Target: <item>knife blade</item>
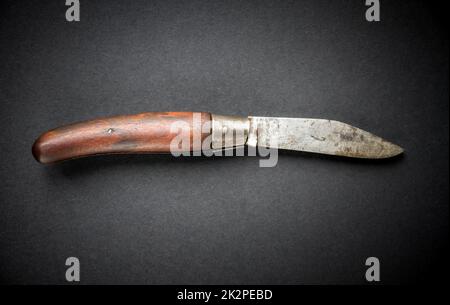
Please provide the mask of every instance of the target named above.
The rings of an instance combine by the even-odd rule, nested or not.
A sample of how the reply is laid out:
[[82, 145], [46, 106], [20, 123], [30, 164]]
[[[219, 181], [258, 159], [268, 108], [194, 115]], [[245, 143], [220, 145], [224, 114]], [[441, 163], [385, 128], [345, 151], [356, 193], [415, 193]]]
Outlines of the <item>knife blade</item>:
[[403, 149], [399, 146], [361, 129], [342, 122], [332, 120], [305, 118], [288, 118], [266, 117], [249, 117], [250, 121], [250, 128], [247, 146], [263, 146], [271, 148], [300, 151], [357, 158], [363, 158], [376, 159], [392, 157], [402, 153]]
[[347, 157], [376, 159], [393, 157], [402, 153], [403, 149], [399, 146], [361, 129], [338, 121], [319, 119], [273, 117], [259, 117], [255, 116], [243, 117], [218, 115], [205, 112], [148, 112], [139, 114], [110, 117], [81, 122], [53, 129], [42, 134], [33, 144], [32, 153], [36, 160], [42, 163], [51, 163], [70, 159], [102, 154], [157, 153], [171, 153], [176, 156], [183, 152], [191, 152], [214, 151], [247, 146], [301, 151]]

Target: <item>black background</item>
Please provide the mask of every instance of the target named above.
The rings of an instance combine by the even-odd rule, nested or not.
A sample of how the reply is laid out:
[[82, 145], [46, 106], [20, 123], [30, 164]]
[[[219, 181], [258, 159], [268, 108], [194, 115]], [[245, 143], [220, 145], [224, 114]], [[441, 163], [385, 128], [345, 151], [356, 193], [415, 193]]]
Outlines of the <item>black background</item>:
[[[443, 23], [445, 9], [416, 1], [381, 1], [381, 22], [366, 22], [364, 1], [81, 1], [81, 22], [66, 22], [64, 0], [52, 1], [2, 1], [0, 41], [0, 150], [0, 281], [9, 284], [65, 284], [66, 257], [75, 256], [81, 260], [81, 284], [364, 284], [367, 256], [380, 258], [382, 283], [430, 282], [445, 277], [448, 248], [448, 100], [448, 33]], [[275, 168], [259, 168], [257, 157], [175, 158], [168, 156], [106, 156], [76, 160], [49, 166], [39, 165], [31, 155], [31, 143], [45, 130], [76, 121], [103, 116], [138, 113], [148, 111], [206, 111], [221, 114], [273, 116], [318, 117], [343, 121], [372, 132], [402, 146], [407, 151], [402, 157], [380, 162], [362, 161], [298, 153], [282, 153]]]

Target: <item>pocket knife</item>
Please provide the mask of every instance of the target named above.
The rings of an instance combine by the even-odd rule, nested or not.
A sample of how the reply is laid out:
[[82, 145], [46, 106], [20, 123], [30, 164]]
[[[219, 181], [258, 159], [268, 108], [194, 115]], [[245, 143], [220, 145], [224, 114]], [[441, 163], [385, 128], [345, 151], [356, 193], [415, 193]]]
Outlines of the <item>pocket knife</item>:
[[356, 158], [377, 159], [393, 157], [404, 152], [401, 147], [373, 134], [342, 122], [323, 119], [249, 116], [244, 117], [217, 115], [205, 112], [147, 112], [134, 115], [127, 115], [95, 119], [64, 126], [45, 132], [35, 142], [32, 148], [32, 152], [36, 160], [42, 163], [49, 163], [88, 156], [104, 154], [159, 153], [169, 153], [215, 151], [245, 147], [278, 149], [299, 151]]

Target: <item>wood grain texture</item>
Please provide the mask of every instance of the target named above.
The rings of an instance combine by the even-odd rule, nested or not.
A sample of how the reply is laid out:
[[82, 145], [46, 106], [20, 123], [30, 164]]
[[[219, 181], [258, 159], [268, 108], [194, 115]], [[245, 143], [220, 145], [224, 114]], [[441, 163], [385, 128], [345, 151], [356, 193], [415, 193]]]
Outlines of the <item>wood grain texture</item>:
[[[32, 152], [37, 161], [44, 163], [51, 163], [64, 160], [102, 154], [152, 153], [170, 153], [170, 142], [179, 134], [189, 134], [190, 140], [189, 150], [194, 151], [201, 150], [201, 142], [194, 141], [194, 134], [203, 141], [211, 132], [202, 132], [202, 125], [206, 122], [210, 122], [211, 118], [210, 113], [200, 112], [148, 112], [145, 113], [97, 119], [73, 124], [57, 128], [42, 134], [33, 145]], [[185, 151], [180, 146], [179, 151]], [[181, 128], [172, 128], [178, 126]]]

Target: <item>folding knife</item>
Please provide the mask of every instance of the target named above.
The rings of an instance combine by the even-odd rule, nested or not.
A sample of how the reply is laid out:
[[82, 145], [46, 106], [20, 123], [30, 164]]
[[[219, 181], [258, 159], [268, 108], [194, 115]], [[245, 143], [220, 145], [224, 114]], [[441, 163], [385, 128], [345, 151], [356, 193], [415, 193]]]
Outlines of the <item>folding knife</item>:
[[401, 147], [361, 129], [341, 122], [331, 120], [304, 118], [258, 117], [254, 116], [242, 117], [217, 115], [204, 112], [147, 112], [139, 114], [102, 118], [68, 125], [51, 130], [41, 135], [35, 142], [32, 149], [33, 156], [41, 163], [49, 163], [87, 156], [104, 154], [155, 153], [171, 153], [175, 155], [185, 152], [197, 153], [236, 148], [246, 146], [256, 148], [263, 147], [267, 148], [299, 151], [357, 158], [377, 159], [393, 157], [404, 152]]

